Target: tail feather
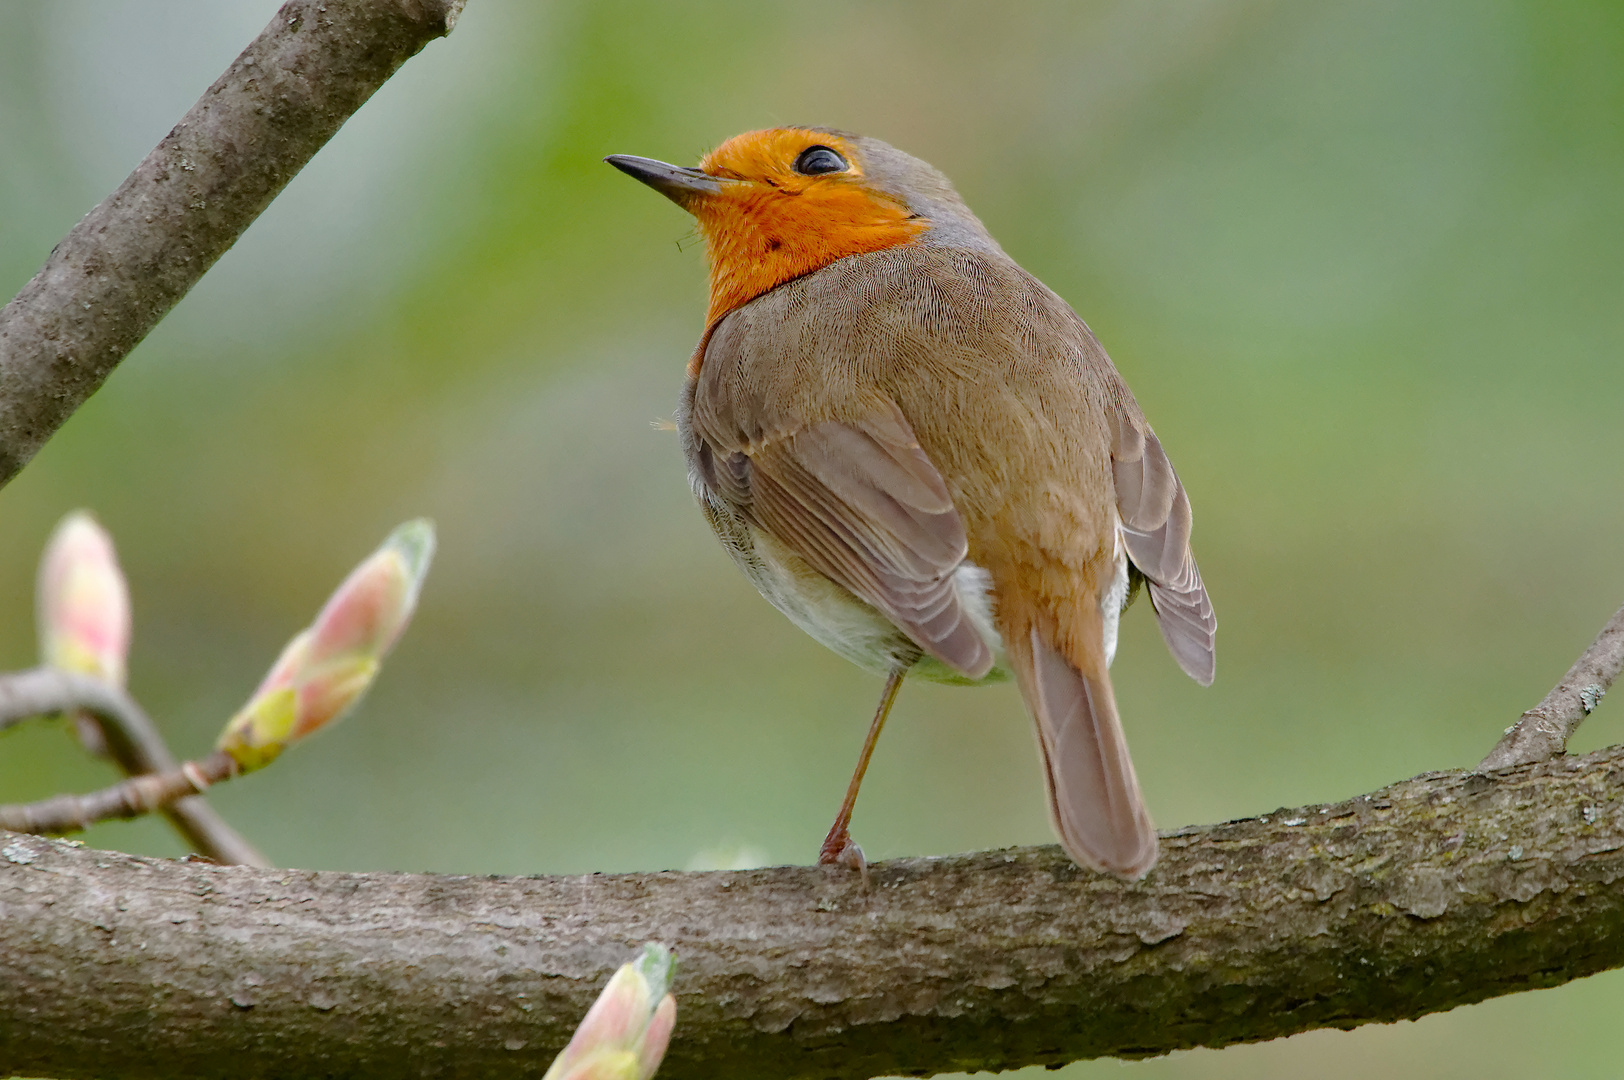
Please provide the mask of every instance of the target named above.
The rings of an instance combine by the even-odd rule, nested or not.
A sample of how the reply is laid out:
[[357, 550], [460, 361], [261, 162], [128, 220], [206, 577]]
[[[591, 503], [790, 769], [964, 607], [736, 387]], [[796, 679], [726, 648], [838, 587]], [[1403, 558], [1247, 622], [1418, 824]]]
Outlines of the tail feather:
[[1080, 864], [1131, 879], [1141, 878], [1156, 862], [1158, 838], [1141, 794], [1107, 675], [1087, 676], [1053, 648], [1034, 627], [1029, 633], [1030, 656], [1017, 655], [1025, 650], [1012, 649], [1023, 692], [1034, 718], [1046, 774], [1052, 822], [1067, 853]]

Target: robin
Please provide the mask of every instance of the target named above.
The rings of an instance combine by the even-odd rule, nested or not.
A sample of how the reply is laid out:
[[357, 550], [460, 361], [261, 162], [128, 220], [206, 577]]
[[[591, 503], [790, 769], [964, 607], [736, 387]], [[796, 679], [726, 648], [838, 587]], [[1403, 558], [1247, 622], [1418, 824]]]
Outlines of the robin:
[[865, 866], [848, 828], [862, 776], [905, 676], [972, 685], [1014, 676], [1035, 721], [1053, 824], [1066, 851], [1079, 863], [1133, 880], [1155, 864], [1158, 841], [1132, 766], [1109, 678], [1121, 613], [1144, 582], [1165, 642], [1181, 669], [1204, 686], [1213, 680], [1215, 615], [1189, 546], [1192, 512], [1183, 486], [1128, 388], [1085, 323], [1060, 298], [1006, 255], [937, 169], [880, 141], [828, 128], [789, 127], [736, 135], [691, 168], [620, 154], [605, 160], [673, 200], [696, 218], [709, 255], [710, 289], [705, 329], [689, 362], [677, 422], [697, 501], [723, 546], [764, 597], [816, 640], [886, 680], [860, 759], [818, 861]]

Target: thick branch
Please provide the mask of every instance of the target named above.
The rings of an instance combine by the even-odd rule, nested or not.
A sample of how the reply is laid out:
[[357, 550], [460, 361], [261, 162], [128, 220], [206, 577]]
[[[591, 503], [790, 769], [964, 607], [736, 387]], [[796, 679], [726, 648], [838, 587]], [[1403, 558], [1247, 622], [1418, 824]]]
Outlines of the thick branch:
[[1547, 760], [1564, 752], [1568, 741], [1624, 669], [1624, 608], [1620, 608], [1561, 680], [1537, 706], [1525, 712], [1477, 768], [1485, 772]]
[[[0, 730], [31, 717], [84, 710], [97, 720], [108, 753], [130, 777], [175, 771], [179, 765], [156, 726], [128, 693], [102, 680], [47, 667], [0, 675]], [[268, 867], [271, 863], [251, 844], [228, 825], [200, 795], [181, 797], [162, 807], [164, 814], [194, 850], [218, 862]]]
[[465, 0], [289, 0], [267, 27], [114, 193], [93, 210], [59, 243], [35, 278], [0, 313], [0, 486], [8, 481], [231, 245], [309, 159], [397, 68], [431, 40], [448, 33]]
[[1420, 1015], [1624, 965], [1624, 747], [1497, 774], [1429, 774], [1356, 800], [1168, 834], [1159, 866], [1132, 886], [1077, 869], [1054, 847], [878, 863], [868, 894], [852, 872], [827, 868], [518, 879], [264, 871], [139, 859], [22, 835], [0, 837], [0, 1062], [24, 1075], [153, 1077], [457, 1075], [539, 1076], [610, 971], [646, 939], [668, 941], [678, 953], [680, 1022], [662, 1078], [847, 1078], [1001, 1068], [1102, 1056], [1139, 1056]]

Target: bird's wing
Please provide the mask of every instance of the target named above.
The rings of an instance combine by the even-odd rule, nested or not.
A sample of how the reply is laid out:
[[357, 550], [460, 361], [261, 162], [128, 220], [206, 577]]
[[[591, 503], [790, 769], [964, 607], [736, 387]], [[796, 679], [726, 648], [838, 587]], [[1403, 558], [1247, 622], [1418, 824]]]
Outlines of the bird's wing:
[[828, 421], [730, 452], [713, 447], [700, 433], [698, 473], [713, 493], [822, 573], [880, 611], [926, 652], [973, 679], [986, 675], [994, 661], [991, 650], [973, 624], [954, 587], [953, 574], [967, 556], [966, 530], [940, 474], [923, 452], [898, 407], [887, 401], [870, 413], [854, 421]]
[[1130, 560], [1146, 578], [1164, 642], [1182, 669], [1202, 686], [1210, 685], [1215, 675], [1215, 614], [1189, 545], [1192, 516], [1188, 497], [1156, 435], [1119, 411], [1115, 416], [1112, 464], [1122, 534]]

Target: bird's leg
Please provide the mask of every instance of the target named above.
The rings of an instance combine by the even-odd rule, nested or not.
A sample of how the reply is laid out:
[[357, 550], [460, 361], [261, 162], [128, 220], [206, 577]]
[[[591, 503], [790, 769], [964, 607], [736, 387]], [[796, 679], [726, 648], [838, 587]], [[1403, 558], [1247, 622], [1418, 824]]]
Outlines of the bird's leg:
[[818, 863], [844, 865], [858, 870], [867, 884], [867, 865], [861, 848], [851, 838], [849, 827], [859, 789], [884, 723], [895, 701], [905, 676], [912, 663], [912, 659], [896, 664], [888, 674], [881, 697], [841, 807], [820, 851]]

